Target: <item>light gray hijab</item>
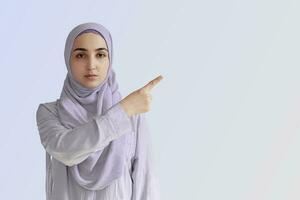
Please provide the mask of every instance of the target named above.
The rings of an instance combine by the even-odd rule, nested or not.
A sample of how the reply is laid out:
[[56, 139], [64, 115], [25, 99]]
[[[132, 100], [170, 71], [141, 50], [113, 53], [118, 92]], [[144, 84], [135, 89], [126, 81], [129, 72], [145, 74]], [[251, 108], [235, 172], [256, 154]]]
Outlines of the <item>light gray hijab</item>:
[[[83, 123], [87, 122], [94, 117], [102, 115], [112, 106], [117, 103], [122, 99], [119, 91], [115, 73], [112, 67], [113, 48], [111, 35], [105, 27], [96, 23], [83, 23], [73, 28], [69, 34], [66, 41], [64, 56], [68, 72], [64, 82], [58, 105], [58, 116], [63, 125], [69, 128], [73, 128]], [[102, 150], [97, 151], [89, 156], [86, 160], [76, 165], [67, 168], [69, 174], [71, 174], [78, 184], [88, 190], [101, 190], [110, 184], [122, 175], [126, 159], [127, 145], [129, 134], [124, 134], [124, 135], [110, 142], [109, 145]], [[85, 32], [93, 32], [98, 34], [105, 39], [109, 52], [109, 67], [106, 78], [100, 85], [95, 88], [91, 89], [84, 87], [74, 79], [70, 69], [69, 61], [73, 44], [76, 37]], [[88, 105], [93, 108], [90, 110], [96, 110], [94, 114], [88, 111], [87, 106]]]

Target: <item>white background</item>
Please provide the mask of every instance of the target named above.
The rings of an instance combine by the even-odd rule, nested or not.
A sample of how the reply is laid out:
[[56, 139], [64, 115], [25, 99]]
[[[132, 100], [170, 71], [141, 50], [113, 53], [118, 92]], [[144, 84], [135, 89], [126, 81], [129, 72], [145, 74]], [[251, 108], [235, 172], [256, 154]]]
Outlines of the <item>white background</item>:
[[165, 78], [152, 90], [153, 100], [148, 116], [150, 126], [155, 164], [160, 181], [163, 200], [220, 200], [293, 200], [300, 199], [300, 125], [300, 78], [299, 58], [300, 52], [300, 0], [216, 0], [208, 1], [151, 0], [69, 1], [1, 1], [0, 14], [1, 29], [0, 38], [1, 50], [0, 69], [1, 92], [0, 189], [1, 199], [13, 199], [32, 200], [45, 198], [45, 154], [39, 138], [35, 118], [35, 113], [39, 103], [54, 101], [59, 98], [66, 73], [63, 55], [65, 40], [70, 30], [78, 24], [90, 21], [100, 23], [109, 29], [112, 35], [114, 44], [114, 59], [113, 64], [123, 97], [142, 86], [160, 74]]

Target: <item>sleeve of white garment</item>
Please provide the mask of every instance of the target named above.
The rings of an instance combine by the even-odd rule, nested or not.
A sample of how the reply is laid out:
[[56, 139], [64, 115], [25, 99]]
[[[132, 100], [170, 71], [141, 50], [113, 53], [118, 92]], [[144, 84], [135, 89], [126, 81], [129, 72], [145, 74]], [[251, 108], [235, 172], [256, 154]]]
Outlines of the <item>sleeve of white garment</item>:
[[119, 102], [113, 106], [104, 114], [93, 118], [88, 122], [74, 128], [67, 128], [61, 124], [56, 113], [47, 108], [47, 106], [40, 104], [36, 113], [36, 119], [41, 142], [47, 152], [56, 159], [68, 166], [76, 165], [86, 159], [90, 154], [103, 149], [112, 141], [132, 129], [130, 118], [120, 104]]
[[160, 189], [159, 182], [156, 171], [154, 166], [152, 152], [152, 142], [145, 115], [144, 113], [139, 115], [137, 123], [137, 143], [134, 160], [133, 164], [132, 179], [133, 183], [132, 194], [132, 200], [160, 200]]

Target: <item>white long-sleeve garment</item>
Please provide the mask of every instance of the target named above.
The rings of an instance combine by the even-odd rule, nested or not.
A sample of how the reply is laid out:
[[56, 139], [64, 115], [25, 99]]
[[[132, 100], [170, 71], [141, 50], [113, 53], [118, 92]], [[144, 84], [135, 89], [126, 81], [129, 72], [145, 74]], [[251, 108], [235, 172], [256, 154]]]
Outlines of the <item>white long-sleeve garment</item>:
[[[37, 110], [36, 115], [40, 139], [46, 153], [46, 200], [160, 200], [160, 190], [159, 183], [156, 172], [154, 168], [151, 151], [152, 146], [146, 119], [144, 114], [140, 114], [129, 117], [119, 102], [111, 107], [105, 114], [96, 117], [84, 124], [73, 129], [69, 129], [62, 125], [58, 118], [57, 106], [56, 101], [40, 104]], [[84, 160], [92, 153], [105, 147], [113, 140], [119, 137], [123, 134], [125, 129], [131, 129], [132, 138], [130, 141], [130, 148], [127, 155], [126, 163], [123, 175], [108, 186], [101, 190], [88, 190], [80, 186], [73, 178], [67, 166], [72, 166], [78, 164]]]

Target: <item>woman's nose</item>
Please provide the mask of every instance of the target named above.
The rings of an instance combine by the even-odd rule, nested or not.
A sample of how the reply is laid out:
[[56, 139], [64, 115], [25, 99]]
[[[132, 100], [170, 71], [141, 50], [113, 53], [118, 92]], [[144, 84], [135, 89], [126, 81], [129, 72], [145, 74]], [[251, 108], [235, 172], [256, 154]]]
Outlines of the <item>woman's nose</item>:
[[88, 65], [88, 69], [91, 70], [95, 69], [97, 68], [93, 65]]
[[96, 64], [93, 58], [90, 58], [87, 64], [87, 68], [90, 69], [95, 69], [96, 68]]

